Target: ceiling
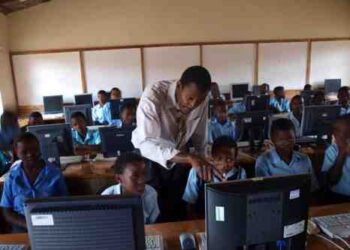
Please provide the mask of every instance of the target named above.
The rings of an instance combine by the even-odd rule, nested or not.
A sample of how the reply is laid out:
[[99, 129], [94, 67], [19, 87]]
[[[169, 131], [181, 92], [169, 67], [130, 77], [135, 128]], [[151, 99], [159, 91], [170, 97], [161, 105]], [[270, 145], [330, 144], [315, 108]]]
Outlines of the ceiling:
[[0, 0], [0, 12], [4, 14], [8, 14], [17, 11], [32, 7], [39, 4], [50, 1], [51, 0]]

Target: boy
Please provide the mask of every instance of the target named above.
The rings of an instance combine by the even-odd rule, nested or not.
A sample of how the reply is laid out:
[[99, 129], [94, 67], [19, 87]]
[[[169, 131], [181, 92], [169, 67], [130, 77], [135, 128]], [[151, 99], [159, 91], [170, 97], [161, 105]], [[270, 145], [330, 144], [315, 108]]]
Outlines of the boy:
[[341, 111], [340, 113], [341, 117], [343, 115], [350, 114], [350, 107], [349, 102], [350, 98], [349, 87], [345, 86], [344, 86], [340, 88], [338, 92], [338, 105], [342, 106], [341, 107]]
[[22, 232], [26, 231], [26, 224], [24, 216], [24, 203], [26, 199], [43, 198], [54, 196], [63, 196], [67, 195], [67, 189], [61, 171], [57, 166], [50, 164], [46, 164], [41, 158], [39, 142], [33, 134], [29, 133], [24, 133], [15, 141], [15, 151], [20, 160], [15, 163], [10, 170], [4, 184], [2, 197], [0, 205], [3, 208], [4, 216], [8, 223], [12, 225], [14, 232]]
[[316, 91], [314, 94], [314, 96], [312, 100], [312, 104], [315, 105], [325, 105], [326, 99], [325, 101], [325, 96], [323, 91], [319, 90], [320, 91]]
[[228, 121], [227, 114], [226, 104], [224, 101], [220, 100], [218, 101], [217, 101], [214, 107], [214, 118], [213, 120], [209, 122], [208, 143], [212, 144], [216, 138], [223, 136], [228, 136], [234, 140], [238, 139], [237, 138], [235, 125], [229, 120]]
[[[103, 114], [105, 121], [106, 124], [111, 125], [115, 125], [115, 120], [112, 120], [112, 118], [110, 102], [107, 102], [103, 108]], [[110, 100], [118, 100], [122, 98], [122, 96], [121, 92], [119, 88], [112, 88], [110, 94]]]
[[4, 111], [2, 115], [1, 114], [0, 129], [0, 150], [9, 151], [13, 148], [13, 144], [14, 140], [21, 132], [16, 114], [12, 112], [8, 111]]
[[99, 152], [100, 148], [101, 140], [98, 130], [89, 130], [87, 127], [87, 123], [86, 118], [83, 113], [79, 112], [76, 112], [71, 115], [71, 120], [72, 134], [73, 144], [75, 145], [76, 153], [79, 154], [83, 154], [91, 152]]
[[318, 186], [311, 161], [307, 155], [294, 151], [295, 143], [295, 130], [292, 122], [287, 119], [281, 118], [273, 121], [271, 128], [271, 138], [274, 148], [258, 157], [256, 161], [255, 169], [257, 177], [264, 176], [292, 175], [301, 174], [310, 174], [312, 183], [311, 184], [313, 192]]
[[303, 103], [303, 99], [300, 95], [296, 95], [291, 99], [290, 106], [291, 112], [288, 113], [288, 119], [291, 120], [294, 126], [295, 130], [296, 137], [301, 137], [302, 135], [301, 125], [302, 123], [302, 113], [304, 104]]
[[270, 88], [269, 84], [265, 83], [263, 83], [260, 87], [260, 95], [269, 95], [270, 93]]
[[[212, 154], [213, 164], [219, 173], [220, 172], [224, 177], [224, 181], [228, 181], [244, 179], [246, 178], [246, 174], [245, 170], [237, 165], [237, 161], [238, 149], [236, 144], [234, 140], [228, 136], [224, 136], [216, 139], [213, 144], [212, 149]], [[189, 207], [188, 207], [190, 215], [197, 214], [202, 216], [204, 211], [204, 183], [198, 176], [195, 170], [192, 168], [189, 174], [187, 184], [183, 196], [183, 200], [189, 204]], [[214, 175], [213, 181], [214, 183], [221, 182], [220, 178], [219, 178]]]
[[118, 127], [119, 128], [127, 128], [134, 127], [135, 125], [135, 107], [134, 105], [129, 103], [130, 104], [126, 104], [121, 107], [120, 116], [121, 119], [113, 120], [112, 121], [110, 125], [114, 125]]
[[331, 189], [333, 198], [337, 199], [339, 201], [350, 201], [350, 134], [350, 114], [345, 114], [347, 115], [341, 116], [337, 119], [333, 127], [333, 133], [335, 140], [335, 144], [333, 144], [326, 150], [324, 160], [322, 167], [322, 172], [327, 178], [327, 184]]
[[305, 83], [304, 88], [303, 90], [306, 91], [312, 91], [312, 87], [311, 84], [306, 84]]
[[113, 100], [118, 100], [122, 98], [122, 94], [120, 89], [115, 87], [111, 89], [110, 95], [110, 99]]
[[104, 107], [107, 101], [107, 94], [104, 90], [100, 90], [98, 93], [98, 101], [99, 103], [92, 108], [92, 118], [95, 124], [98, 125], [102, 125], [107, 124], [107, 123], [104, 111]]
[[157, 192], [150, 186], [145, 184], [146, 165], [144, 159], [140, 155], [133, 153], [126, 153], [118, 157], [113, 167], [115, 174], [115, 179], [118, 184], [112, 186], [103, 191], [101, 195], [138, 195], [142, 196], [144, 215], [144, 220], [145, 224], [155, 223], [160, 213], [158, 205], [157, 196]]
[[36, 111], [31, 113], [28, 118], [28, 124], [22, 128], [21, 127], [22, 133], [27, 132], [28, 126], [32, 126], [43, 125], [44, 123], [43, 117], [41, 113]]
[[270, 99], [270, 105], [274, 113], [281, 113], [290, 112], [290, 109], [289, 102], [285, 97], [285, 92], [284, 87], [280, 86], [274, 88], [273, 93], [274, 93], [274, 97]]

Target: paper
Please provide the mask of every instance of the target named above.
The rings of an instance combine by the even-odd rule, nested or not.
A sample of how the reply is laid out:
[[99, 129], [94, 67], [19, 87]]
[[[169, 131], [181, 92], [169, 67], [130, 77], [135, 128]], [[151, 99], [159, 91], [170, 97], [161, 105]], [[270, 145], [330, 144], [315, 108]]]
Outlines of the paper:
[[54, 224], [54, 222], [53, 215], [49, 214], [39, 214], [35, 215], [31, 215], [31, 219], [33, 227], [34, 226], [53, 226]]
[[301, 233], [304, 232], [305, 228], [305, 220], [303, 220], [301, 221], [290, 225], [284, 226], [284, 238], [287, 238], [292, 237]]
[[300, 197], [300, 189], [296, 189], [298, 190], [294, 190], [290, 191], [289, 199], [291, 200], [296, 199]]
[[225, 220], [225, 211], [224, 207], [220, 206], [217, 206], [216, 205], [215, 210], [216, 221], [220, 222], [224, 222]]

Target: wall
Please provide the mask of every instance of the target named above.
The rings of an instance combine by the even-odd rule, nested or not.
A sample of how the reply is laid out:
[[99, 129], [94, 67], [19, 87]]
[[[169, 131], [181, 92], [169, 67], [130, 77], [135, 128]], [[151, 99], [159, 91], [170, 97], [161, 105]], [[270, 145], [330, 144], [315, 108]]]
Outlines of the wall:
[[4, 108], [11, 110], [16, 110], [16, 104], [13, 85], [12, 80], [9, 58], [8, 43], [8, 30], [6, 17], [0, 13], [0, 87], [1, 97], [3, 104]]
[[12, 51], [24, 50], [57, 49], [62, 48], [146, 44], [221, 41], [274, 39], [301, 38], [350, 37], [350, 0], [218, 0], [214, 1], [210, 0], [133, 0], [52, 0], [52, 1], [29, 9], [11, 14], [8, 19], [10, 30], [10, 47]]

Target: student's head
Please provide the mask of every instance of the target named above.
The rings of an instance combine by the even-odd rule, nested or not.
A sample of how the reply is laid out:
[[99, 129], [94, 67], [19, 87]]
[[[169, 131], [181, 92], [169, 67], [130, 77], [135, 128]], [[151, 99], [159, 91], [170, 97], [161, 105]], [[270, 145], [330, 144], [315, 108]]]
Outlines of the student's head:
[[28, 120], [28, 126], [43, 125], [44, 123], [43, 117], [41, 113], [39, 112], [33, 112], [29, 115]]
[[314, 93], [313, 102], [312, 100], [313, 105], [324, 105], [325, 103], [325, 96], [323, 91], [317, 91]]
[[350, 138], [350, 114], [346, 114], [346, 115], [338, 117], [334, 123], [333, 126], [333, 133], [336, 143], [339, 146], [337, 147], [341, 147], [345, 148], [349, 142]]
[[211, 92], [212, 98], [213, 100], [217, 100], [220, 99], [220, 92], [218, 84], [216, 82], [212, 82], [211, 85]]
[[87, 121], [85, 115], [81, 112], [74, 112], [71, 116], [71, 124], [72, 128], [81, 133], [85, 132], [87, 127]]
[[284, 87], [280, 86], [276, 87], [275, 87], [273, 92], [275, 97], [275, 98], [280, 99], [285, 98], [285, 92]]
[[311, 84], [305, 84], [304, 87], [304, 91], [311, 91], [312, 89], [312, 88]]
[[123, 122], [124, 125], [130, 125], [134, 122], [135, 118], [135, 106], [132, 104], [126, 104], [122, 106], [121, 111], [121, 118]]
[[27, 132], [22, 134], [16, 139], [14, 146], [16, 156], [27, 166], [32, 166], [39, 161], [41, 157], [39, 141], [38, 140], [32, 133]]
[[227, 118], [227, 110], [225, 101], [221, 100], [218, 100], [214, 105], [214, 114], [218, 122], [222, 123], [226, 122]]
[[122, 94], [120, 89], [115, 87], [116, 88], [112, 88], [110, 92], [110, 99], [112, 100], [116, 100], [121, 99], [122, 95]]
[[235, 167], [236, 167], [238, 150], [237, 145], [233, 139], [227, 136], [223, 136], [216, 139], [213, 144], [212, 149], [212, 157], [214, 161], [215, 165], [216, 168], [222, 173], [226, 173]]
[[349, 103], [350, 98], [350, 94], [349, 90], [350, 91], [349, 87], [345, 86], [341, 87], [338, 91], [338, 99], [339, 105], [343, 106], [347, 106]]
[[130, 194], [143, 195], [145, 188], [145, 182], [146, 166], [143, 157], [135, 153], [125, 153], [120, 156], [116, 161], [113, 167], [116, 181], [121, 184], [123, 193]]
[[1, 122], [0, 120], [1, 129], [16, 128], [20, 127], [19, 126], [18, 121], [16, 114], [10, 111], [4, 111], [2, 115], [1, 116]]
[[188, 114], [200, 105], [206, 98], [210, 90], [211, 86], [211, 77], [207, 69], [203, 67], [199, 66], [193, 66], [185, 70], [177, 84], [176, 93], [176, 100], [179, 106], [180, 110], [183, 114]]
[[301, 114], [303, 109], [303, 98], [299, 95], [294, 96], [291, 100], [290, 105], [290, 107], [291, 111], [295, 114]]
[[260, 85], [260, 94], [263, 95], [268, 95], [270, 91], [270, 87], [269, 84], [265, 83], [261, 84], [263, 85]]
[[102, 90], [101, 89], [98, 93], [98, 100], [100, 105], [104, 105], [107, 101], [108, 97], [107, 99], [107, 95], [106, 91]]
[[270, 134], [271, 134], [271, 139], [277, 151], [278, 152], [284, 155], [288, 155], [292, 153], [294, 149], [295, 143], [295, 129], [293, 124], [289, 119], [281, 118], [274, 121], [273, 121]]

